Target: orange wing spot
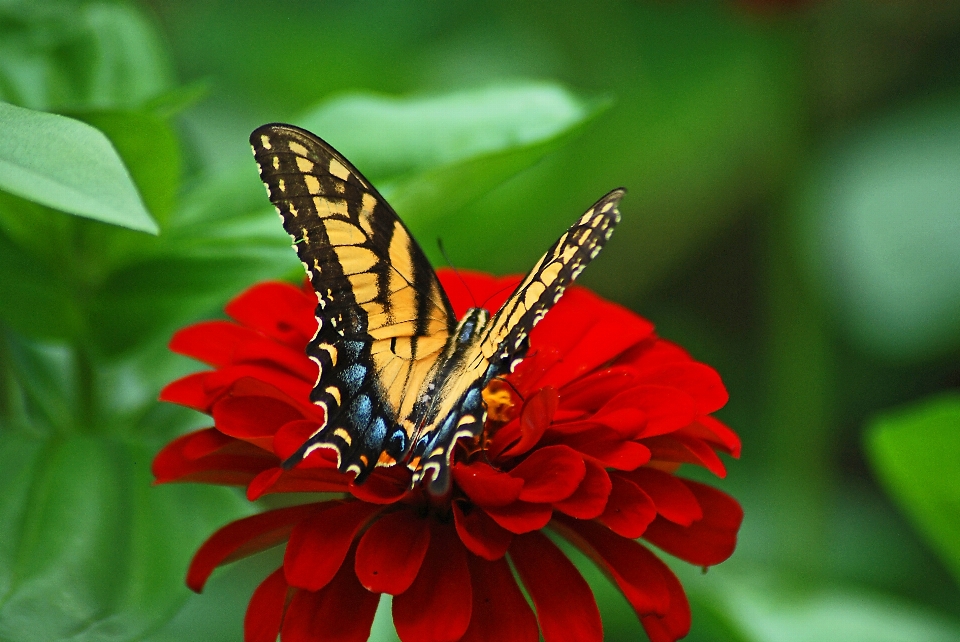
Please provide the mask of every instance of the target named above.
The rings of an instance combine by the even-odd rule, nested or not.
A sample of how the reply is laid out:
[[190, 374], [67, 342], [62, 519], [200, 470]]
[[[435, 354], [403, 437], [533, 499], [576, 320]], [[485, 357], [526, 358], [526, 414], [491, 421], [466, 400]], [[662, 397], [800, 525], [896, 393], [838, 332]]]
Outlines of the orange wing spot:
[[396, 459], [392, 457], [385, 452], [381, 453], [381, 454], [377, 463], [377, 467], [387, 467], [392, 466], [396, 464]]

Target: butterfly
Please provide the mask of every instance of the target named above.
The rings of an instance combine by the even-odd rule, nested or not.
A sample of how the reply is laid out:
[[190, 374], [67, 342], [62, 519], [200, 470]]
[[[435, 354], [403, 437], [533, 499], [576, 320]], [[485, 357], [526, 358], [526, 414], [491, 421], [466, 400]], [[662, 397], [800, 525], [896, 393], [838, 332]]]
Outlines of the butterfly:
[[475, 306], [458, 321], [433, 269], [402, 221], [369, 181], [329, 144], [308, 131], [286, 124], [267, 124], [253, 131], [250, 140], [261, 177], [317, 296], [317, 331], [305, 350], [320, 370], [309, 399], [324, 410], [324, 422], [282, 465], [290, 469], [320, 447], [335, 449], [340, 472], [355, 472], [359, 484], [378, 466], [405, 465], [412, 471], [412, 484], [423, 482], [431, 494], [444, 495], [450, 488], [450, 462], [457, 439], [478, 436], [487, 420], [482, 391], [495, 378], [511, 373], [528, 352], [530, 332], [609, 238], [620, 217], [617, 206], [626, 190], [616, 188], [598, 201], [552, 245], [495, 315]]

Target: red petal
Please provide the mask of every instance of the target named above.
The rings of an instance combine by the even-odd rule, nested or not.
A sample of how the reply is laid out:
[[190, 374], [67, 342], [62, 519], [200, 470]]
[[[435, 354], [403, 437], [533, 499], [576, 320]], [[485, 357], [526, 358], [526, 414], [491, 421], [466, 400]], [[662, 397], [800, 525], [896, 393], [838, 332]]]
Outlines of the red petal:
[[255, 589], [247, 608], [244, 620], [244, 642], [276, 642], [279, 633], [288, 596], [288, 587], [281, 567], [272, 573]]
[[[612, 427], [622, 434], [631, 438], [642, 436], [651, 436], [668, 433], [690, 424], [696, 416], [694, 399], [687, 392], [671, 386], [646, 384], [635, 386], [610, 399], [593, 419]], [[644, 416], [644, 422], [631, 425], [625, 422], [616, 424], [605, 414], [627, 409], [640, 410]]]
[[405, 466], [397, 465], [386, 468], [377, 468], [362, 484], [358, 484], [351, 478], [349, 485], [349, 492], [362, 501], [378, 504], [389, 504], [397, 502], [410, 492], [411, 471]]
[[648, 550], [636, 541], [624, 538], [595, 522], [573, 520], [563, 517], [556, 520], [554, 526], [560, 534], [572, 542], [605, 571], [617, 584], [623, 594], [639, 616], [652, 614], [665, 615], [670, 609], [671, 596], [667, 582], [663, 575], [663, 564]]
[[419, 571], [430, 542], [430, 524], [407, 509], [381, 517], [362, 535], [356, 551], [355, 570], [360, 582], [368, 591], [396, 595], [408, 589]]
[[503, 452], [492, 456], [506, 458], [517, 456], [527, 452], [539, 441], [543, 434], [550, 425], [559, 403], [559, 393], [553, 388], [548, 386], [538, 390], [536, 394], [528, 398], [524, 404], [519, 422], [520, 438], [516, 443]]
[[232, 364], [261, 362], [275, 366], [307, 380], [316, 380], [317, 367], [306, 356], [302, 348], [294, 349], [265, 337], [257, 332], [226, 321], [208, 321], [189, 326], [177, 332], [168, 345], [173, 352], [186, 355], [213, 366], [226, 366]]
[[[604, 427], [597, 427], [574, 434], [559, 435], [556, 439], [586, 456], [591, 457], [604, 466], [624, 470], [632, 470], [650, 461], [650, 451], [646, 445], [637, 442], [625, 440], [611, 429]], [[555, 437], [548, 434], [548, 439], [552, 441]]]
[[261, 332], [297, 350], [303, 350], [309, 340], [315, 333], [317, 324], [314, 314], [317, 303], [316, 297], [304, 293], [288, 283], [267, 282], [252, 287], [227, 304], [225, 310], [228, 315], [243, 325]]
[[643, 467], [633, 471], [619, 473], [624, 477], [639, 485], [652, 498], [658, 513], [668, 520], [683, 526], [688, 526], [703, 517], [703, 512], [694, 494], [676, 477], [667, 473], [650, 468]]
[[402, 642], [452, 642], [461, 638], [464, 634], [470, 621], [473, 601], [470, 575], [467, 564], [467, 553], [451, 525], [440, 525], [434, 522], [432, 526], [431, 543], [426, 557], [414, 582], [409, 589], [393, 599], [393, 617], [397, 633]]
[[312, 591], [316, 591], [327, 585], [338, 571], [357, 533], [381, 510], [381, 506], [355, 502], [340, 503], [330, 502], [330, 506], [321, 512], [297, 524], [293, 530], [286, 548], [284, 563], [286, 578], [290, 585]]
[[215, 429], [209, 428], [182, 436], [165, 446], [154, 459], [152, 469], [157, 483], [180, 482], [195, 482], [234, 485], [246, 485], [262, 471], [277, 464], [276, 457], [251, 444], [231, 438], [223, 446], [204, 455], [199, 453], [209, 450], [213, 443], [220, 440], [211, 433], [218, 433]]
[[[267, 396], [289, 400], [300, 408], [306, 416], [323, 418], [322, 410], [309, 402], [309, 396], [314, 384], [279, 369], [262, 365], [242, 364], [224, 367], [207, 373], [203, 383], [209, 395], [218, 397], [232, 389], [236, 397], [241, 394]], [[235, 389], [242, 385], [242, 390]]]
[[661, 518], [655, 520], [644, 535], [646, 539], [665, 551], [695, 565], [706, 566], [717, 564], [727, 559], [735, 549], [737, 533], [742, 522], [743, 512], [739, 504], [732, 498], [720, 491], [705, 485], [688, 480], [681, 481], [692, 491], [703, 511], [703, 518], [687, 528]]
[[704, 440], [734, 457], [739, 458], [741, 451], [741, 441], [735, 432], [718, 420], [711, 416], [701, 416], [683, 430], [687, 434]]
[[714, 451], [703, 442], [697, 439], [674, 433], [669, 435], [665, 435], [644, 439], [643, 443], [651, 450], [651, 460], [690, 463], [702, 466], [717, 476], [722, 478], [726, 476], [726, 471], [723, 463]]
[[670, 609], [664, 616], [653, 614], [640, 617], [641, 622], [651, 642], [674, 642], [688, 634], [691, 624], [691, 611], [682, 585], [669, 568], [661, 562], [661, 573], [666, 583], [670, 596]]
[[508, 473], [511, 477], [523, 479], [523, 487], [519, 495], [519, 499], [526, 502], [543, 503], [559, 501], [568, 497], [575, 491], [585, 475], [585, 466], [581, 455], [567, 445], [555, 445], [537, 449]]
[[197, 460], [228, 448], [233, 444], [246, 445], [222, 433], [213, 427], [187, 434], [179, 439], [184, 439], [181, 454], [188, 459]]
[[467, 495], [476, 504], [483, 506], [504, 506], [515, 501], [519, 496], [524, 484], [523, 480], [497, 470], [485, 463], [479, 462], [470, 464], [455, 464], [452, 469], [454, 481]]
[[518, 501], [504, 507], [483, 507], [484, 511], [498, 524], [510, 532], [518, 534], [525, 533], [541, 529], [549, 522], [552, 514], [552, 507], [548, 504], [536, 504]]
[[510, 558], [534, 603], [544, 642], [600, 642], [603, 637], [601, 618], [591, 589], [575, 567], [549, 539], [540, 533], [530, 533], [516, 538], [510, 552]]
[[205, 380], [210, 372], [198, 372], [186, 376], [169, 383], [160, 391], [159, 400], [184, 406], [206, 413], [215, 400], [216, 396], [209, 394], [204, 385]]
[[[476, 555], [488, 560], [495, 560], [503, 557], [513, 538], [513, 534], [501, 527], [489, 517], [485, 511], [461, 500], [453, 502], [452, 506], [455, 524], [457, 532], [467, 549]], [[462, 507], [461, 504], [466, 504], [466, 510]]]
[[[625, 308], [605, 301], [581, 288], [571, 288], [545, 319], [531, 334], [531, 344], [534, 348], [541, 343], [556, 347], [565, 357], [540, 380], [540, 385], [552, 385], [558, 388], [610, 361], [626, 349], [649, 336], [653, 330], [653, 325]], [[594, 314], [588, 320], [589, 326], [584, 329], [577, 318], [583, 318], [585, 309], [590, 309]]]
[[729, 398], [728, 394], [718, 374], [710, 366], [692, 361], [663, 364], [642, 373], [641, 380], [653, 384], [673, 387], [682, 390], [691, 396], [696, 404], [696, 410], [698, 414], [709, 414], [723, 407]]
[[[272, 449], [281, 460], [285, 460], [295, 453], [323, 424], [311, 419], [301, 419], [288, 422], [279, 427], [273, 437]], [[330, 459], [336, 467], [336, 457], [334, 449], [320, 448], [313, 452], [331, 455]]]
[[610, 474], [612, 489], [604, 511], [598, 520], [619, 535], [631, 539], [640, 538], [657, 515], [655, 506], [651, 498], [637, 485], [614, 472]]
[[213, 417], [218, 430], [228, 435], [247, 441], [267, 450], [272, 450], [274, 436], [281, 426], [289, 422], [304, 419], [302, 414], [288, 403], [268, 397], [256, 396], [225, 396], [213, 406]]
[[348, 490], [350, 477], [337, 471], [334, 467], [323, 469], [314, 468], [286, 470], [277, 466], [263, 471], [249, 483], [246, 494], [249, 501], [254, 501], [265, 494], [300, 492], [344, 492]]
[[636, 373], [632, 368], [625, 366], [601, 369], [571, 382], [561, 390], [561, 407], [571, 409], [577, 409], [589, 412], [595, 412], [601, 408], [603, 404], [623, 390], [632, 387], [636, 379]]
[[459, 642], [537, 642], [539, 638], [537, 621], [518, 586], [506, 560], [487, 561], [468, 555], [473, 596], [472, 614], [469, 627]]
[[286, 539], [296, 524], [321, 510], [322, 504], [306, 504], [261, 513], [232, 522], [216, 531], [198, 550], [194, 556], [187, 574], [186, 584], [194, 591], [199, 593], [212, 572], [216, 567], [256, 553], [279, 544]]
[[380, 598], [379, 594], [369, 592], [362, 587], [354, 573], [352, 564], [346, 562], [332, 580], [323, 588], [315, 592], [301, 590], [297, 591], [290, 602], [284, 618], [281, 636], [282, 642], [364, 642], [369, 638], [372, 624]]
[[612, 485], [610, 478], [603, 466], [591, 459], [584, 461], [586, 468], [586, 475], [574, 493], [566, 499], [553, 504], [554, 508], [568, 515], [581, 519], [593, 519], [603, 513]]

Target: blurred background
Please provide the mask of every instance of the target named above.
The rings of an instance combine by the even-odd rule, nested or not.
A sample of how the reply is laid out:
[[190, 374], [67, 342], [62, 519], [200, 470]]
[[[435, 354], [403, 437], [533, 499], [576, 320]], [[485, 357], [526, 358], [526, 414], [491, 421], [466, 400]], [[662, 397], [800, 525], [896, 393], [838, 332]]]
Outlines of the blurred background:
[[[248, 132], [267, 121], [291, 122], [309, 128], [335, 145], [383, 190], [438, 266], [437, 236], [455, 265], [498, 273], [523, 272], [583, 210], [609, 189], [624, 185], [623, 223], [581, 282], [652, 320], [660, 332], [721, 372], [731, 400], [717, 415], [743, 437], [743, 455], [716, 484], [741, 500], [746, 514], [736, 554], [706, 574], [673, 562], [692, 600], [694, 620], [690, 641], [960, 641], [960, 2], [943, 0], [657, 0], [452, 3], [156, 0], [138, 3], [0, 1], [0, 101], [80, 119], [104, 132], [120, 154], [161, 232], [157, 237], [70, 216], [15, 190], [0, 196], [0, 392], [0, 524], [17, 534], [0, 540], [0, 640], [240, 640], [243, 609], [253, 587], [277, 561], [271, 552], [220, 571], [203, 596], [189, 596], [181, 581], [192, 550], [216, 527], [249, 510], [236, 494], [221, 488], [147, 488], [151, 455], [173, 436], [204, 422], [192, 413], [153, 402], [161, 385], [198, 365], [165, 353], [165, 342], [179, 325], [218, 314], [228, 299], [259, 278], [297, 278], [298, 265], [263, 194], [247, 145]], [[645, 639], [635, 617], [606, 579], [582, 563], [599, 599], [608, 640]], [[373, 637], [393, 640], [389, 618], [379, 618]]]

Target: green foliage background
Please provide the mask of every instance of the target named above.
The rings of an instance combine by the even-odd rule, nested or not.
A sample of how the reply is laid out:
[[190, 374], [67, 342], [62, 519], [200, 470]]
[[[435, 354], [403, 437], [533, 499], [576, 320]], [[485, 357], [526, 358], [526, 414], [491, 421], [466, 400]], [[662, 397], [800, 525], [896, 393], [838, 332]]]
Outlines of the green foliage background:
[[[747, 511], [738, 552], [706, 575], [676, 563], [694, 606], [693, 641], [960, 641], [960, 4], [954, 0], [824, 0], [813, 2], [656, 0], [457, 3], [155, 0], [141, 3], [2, 0], [0, 4], [0, 641], [240, 640], [243, 609], [254, 586], [278, 560], [273, 551], [221, 570], [201, 597], [188, 594], [182, 578], [193, 549], [218, 526], [255, 509], [232, 490], [191, 485], [150, 487], [149, 461], [161, 444], [205, 420], [154, 400], [162, 384], [198, 367], [164, 349], [173, 329], [220, 313], [224, 302], [257, 279], [298, 277], [299, 267], [262, 190], [246, 143], [250, 130], [268, 121], [294, 122], [327, 138], [379, 185], [437, 264], [439, 236], [455, 265], [502, 273], [524, 271], [573, 219], [610, 187], [627, 186], [622, 223], [609, 247], [583, 276], [583, 283], [653, 319], [660, 332], [721, 371], [732, 397], [720, 416], [743, 436], [744, 454], [719, 485], [739, 498]], [[600, 599], [608, 640], [638, 640], [644, 635], [621, 597], [586, 561], [579, 560]], [[389, 617], [379, 617], [373, 638], [393, 639]]]

